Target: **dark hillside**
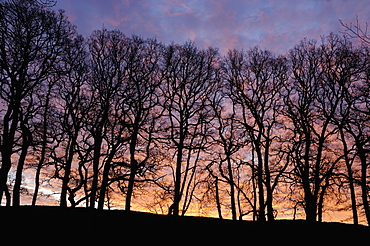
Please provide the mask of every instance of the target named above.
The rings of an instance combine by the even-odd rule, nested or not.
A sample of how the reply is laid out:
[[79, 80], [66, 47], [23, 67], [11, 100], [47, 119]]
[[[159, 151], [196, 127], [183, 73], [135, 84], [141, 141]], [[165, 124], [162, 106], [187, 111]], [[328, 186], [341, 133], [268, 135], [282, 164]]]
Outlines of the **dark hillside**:
[[58, 207], [22, 207], [18, 208], [10, 207], [0, 207], [1, 233], [3, 240], [8, 237], [11, 241], [43, 244], [66, 243], [74, 245], [103, 242], [102, 245], [119, 244], [136, 244], [170, 245], [184, 243], [191, 243], [195, 245], [217, 243], [246, 245], [258, 242], [262, 245], [273, 243], [283, 243], [287, 245], [295, 245], [306, 242], [321, 245], [337, 243], [344, 246], [348, 241], [352, 245], [357, 242], [361, 245], [367, 245], [369, 241], [370, 231], [368, 227], [362, 226], [356, 226], [338, 223], [308, 223], [304, 221], [278, 221], [271, 223], [259, 223], [255, 222], [222, 220], [210, 218], [194, 217], [182, 217], [176, 218], [167, 216], [138, 212], [88, 210], [84, 208], [72, 208], [62, 209]]

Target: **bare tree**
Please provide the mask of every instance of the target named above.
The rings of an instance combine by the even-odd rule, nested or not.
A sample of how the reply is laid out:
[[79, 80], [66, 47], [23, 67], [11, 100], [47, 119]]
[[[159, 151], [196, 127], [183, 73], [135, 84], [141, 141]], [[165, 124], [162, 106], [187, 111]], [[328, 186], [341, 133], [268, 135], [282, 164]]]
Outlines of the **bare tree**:
[[[15, 144], [18, 138], [18, 129], [21, 128], [22, 137], [25, 144], [22, 149], [17, 178], [17, 189], [19, 188], [23, 159], [27, 152], [27, 146], [31, 140], [30, 134], [27, 128], [27, 109], [31, 108], [34, 102], [32, 93], [42, 88], [42, 84], [48, 83], [49, 79], [53, 79], [52, 75], [58, 72], [57, 62], [60, 55], [64, 52], [63, 49], [64, 44], [75, 31], [62, 12], [55, 12], [41, 5], [35, 1], [15, 0], [1, 3], [0, 8], [0, 26], [1, 30], [0, 39], [1, 44], [0, 47], [1, 89], [0, 94], [2, 99], [6, 104], [2, 118], [1, 147], [1, 151], [2, 165], [0, 171], [0, 201], [5, 191], [7, 193], [7, 177], [11, 167]], [[16, 195], [15, 205], [19, 204], [17, 190]]]
[[267, 214], [268, 220], [274, 220], [273, 201], [273, 191], [277, 184], [278, 178], [285, 167], [278, 174], [272, 183], [271, 176], [271, 163], [270, 159], [273, 154], [271, 149], [274, 144], [274, 140], [280, 137], [277, 130], [282, 126], [279, 120], [279, 108], [283, 103], [279, 99], [280, 91], [287, 77], [287, 68], [285, 59], [282, 57], [276, 57], [270, 52], [255, 48], [246, 52], [233, 50], [229, 52], [224, 68], [225, 79], [228, 83], [230, 97], [236, 107], [236, 117], [245, 129], [257, 158], [256, 170], [257, 174], [258, 197], [259, 205], [259, 220], [265, 221], [265, 207], [267, 207]]
[[241, 156], [237, 153], [247, 144], [246, 130], [238, 121], [233, 101], [228, 98], [229, 92], [223, 85], [224, 81], [220, 80], [219, 88], [211, 95], [211, 105], [213, 109], [215, 117], [212, 123], [214, 131], [212, 137], [214, 143], [208, 152], [210, 161], [206, 168], [213, 180], [216, 194], [215, 196], [218, 209], [219, 217], [222, 217], [219, 190], [219, 183], [223, 182], [229, 184], [230, 203], [232, 219], [237, 221], [237, 203], [236, 192], [237, 186], [235, 174], [235, 168], [241, 166], [237, 159], [241, 160]]
[[180, 210], [179, 206], [183, 193], [194, 190], [197, 183], [193, 183], [200, 157], [200, 152], [206, 147], [207, 130], [207, 123], [211, 120], [210, 115], [211, 109], [206, 95], [211, 93], [215, 85], [214, 81], [216, 74], [216, 70], [214, 66], [218, 55], [217, 51], [211, 48], [204, 50], [200, 50], [192, 43], [187, 43], [181, 46], [172, 44], [166, 47], [164, 57], [163, 78], [161, 90], [163, 97], [162, 105], [165, 110], [164, 113], [167, 123], [163, 128], [164, 132], [163, 141], [173, 153], [174, 157], [174, 168], [173, 173], [174, 191], [173, 203], [170, 207], [169, 214], [178, 215]]
[[[366, 66], [366, 61], [361, 54], [361, 51], [353, 46], [346, 37], [341, 37], [332, 34], [328, 36], [326, 42], [322, 47], [323, 71], [323, 81], [321, 93], [322, 96], [320, 102], [324, 111], [325, 117], [330, 118], [339, 132], [339, 138], [342, 143], [342, 148], [343, 156], [342, 160], [345, 164], [347, 174], [345, 176], [349, 185], [350, 198], [354, 224], [358, 224], [358, 217], [356, 197], [355, 186], [355, 179], [353, 174], [354, 152], [353, 140], [350, 138], [350, 134], [345, 130], [350, 121], [350, 116], [355, 104], [353, 93], [356, 82], [361, 80], [361, 76]], [[342, 157], [340, 153], [337, 153], [338, 158]], [[318, 211], [320, 217], [323, 211]], [[319, 208], [322, 208], [322, 204], [319, 204]]]
[[349, 71], [345, 66], [344, 60], [339, 57], [341, 47], [344, 41], [332, 34], [322, 39], [322, 44], [318, 45], [316, 41], [304, 40], [289, 52], [292, 64], [292, 77], [284, 91], [286, 93], [284, 97], [285, 107], [284, 111], [287, 119], [290, 119], [289, 128], [291, 139], [290, 151], [292, 164], [291, 177], [294, 183], [303, 189], [304, 208], [306, 213], [306, 220], [311, 221], [322, 220], [324, 200], [329, 188], [335, 183], [334, 178], [336, 173], [343, 158], [343, 152], [335, 152], [334, 144], [337, 140], [337, 126], [333, 124], [334, 116], [340, 109], [342, 98], [340, 83], [346, 83], [350, 74], [345, 74]]
[[[345, 94], [344, 101], [347, 107], [346, 120], [343, 124], [344, 132], [346, 137], [346, 141], [350, 142], [353, 147], [352, 148], [356, 151], [354, 161], [357, 165], [359, 170], [359, 178], [355, 182], [359, 184], [361, 192], [361, 202], [367, 223], [370, 224], [369, 190], [370, 190], [368, 178], [369, 166], [368, 160], [369, 156], [370, 141], [369, 132], [370, 109], [369, 98], [369, 54], [370, 54], [368, 46], [363, 46], [360, 50], [356, 50], [353, 55], [355, 60], [355, 66], [348, 73], [351, 77], [351, 83], [348, 82], [348, 86]], [[350, 174], [351, 172], [350, 168], [352, 164], [348, 165], [348, 176], [351, 178]], [[352, 73], [356, 71], [356, 75]], [[356, 218], [354, 214], [354, 219]]]
[[[59, 64], [63, 71], [56, 85], [56, 91], [53, 105], [50, 105], [53, 109], [54, 116], [49, 116], [54, 119], [53, 125], [58, 125], [58, 129], [55, 129], [54, 133], [57, 137], [55, 141], [51, 155], [52, 161], [55, 167], [55, 172], [54, 177], [62, 180], [60, 202], [60, 206], [67, 207], [67, 198], [73, 206], [75, 206], [74, 197], [76, 192], [81, 188], [86, 179], [80, 174], [79, 184], [72, 188], [70, 186], [71, 179], [77, 180], [77, 177], [72, 177], [71, 172], [78, 159], [78, 154], [81, 137], [84, 125], [84, 120], [90, 111], [89, 104], [90, 99], [88, 98], [86, 81], [88, 72], [87, 61], [87, 53], [82, 36], [78, 36], [66, 44], [66, 52]], [[48, 121], [49, 125], [52, 122]]]
[[[139, 173], [142, 177], [150, 168], [154, 168], [150, 162], [153, 154], [152, 148], [154, 148], [153, 143], [156, 121], [161, 115], [161, 111], [158, 106], [160, 96], [158, 93], [158, 88], [160, 84], [159, 67], [159, 63], [162, 53], [162, 45], [154, 39], [145, 40], [136, 36], [129, 39], [127, 44], [129, 51], [127, 58], [126, 69], [128, 74], [127, 79], [123, 82], [126, 84], [125, 89], [120, 92], [121, 99], [119, 106], [122, 110], [123, 115], [116, 124], [124, 124], [122, 127], [126, 126], [127, 130], [126, 134], [128, 155], [120, 163], [129, 170], [128, 178], [123, 177], [123, 180], [128, 180], [125, 205], [125, 209], [129, 211], [131, 207], [131, 201], [137, 176]], [[108, 181], [109, 167], [105, 166], [103, 173], [102, 189], [100, 193], [99, 205], [101, 209], [106, 187]]]
[[32, 206], [36, 206], [37, 198], [39, 193], [41, 173], [42, 168], [46, 165], [46, 161], [50, 152], [51, 148], [50, 143], [54, 142], [55, 136], [50, 129], [50, 119], [54, 119], [53, 115], [52, 117], [51, 103], [53, 92], [55, 85], [54, 83], [49, 83], [47, 88], [36, 93], [41, 109], [39, 113], [39, 117], [40, 121], [35, 124], [35, 131], [33, 135], [34, 145], [34, 151], [29, 154], [37, 159], [30, 165], [35, 168], [36, 168], [34, 181], [35, 185], [32, 200]]
[[[93, 158], [92, 163], [92, 179], [89, 208], [95, 208], [95, 202], [98, 198], [99, 178], [99, 172], [105, 165], [110, 166], [115, 153], [123, 143], [125, 136], [123, 132], [126, 125], [123, 109], [118, 106], [122, 100], [127, 99], [121, 97], [121, 93], [128, 85], [124, 83], [127, 77], [127, 59], [129, 59], [129, 50], [128, 39], [124, 34], [119, 31], [110, 31], [103, 29], [94, 32], [89, 40], [89, 48], [91, 59], [91, 67], [90, 78], [88, 82], [92, 99], [91, 102], [94, 106], [94, 110], [90, 112], [86, 122], [88, 131], [91, 135], [92, 145], [90, 143]], [[116, 119], [122, 122], [120, 125], [110, 124]], [[108, 131], [119, 131], [113, 137]], [[119, 129], [114, 128], [118, 125]]]
[[362, 25], [358, 17], [357, 15], [355, 23], [350, 22], [349, 24], [344, 22], [341, 20], [339, 20], [340, 24], [345, 28], [345, 30], [344, 34], [350, 38], [358, 38], [362, 43], [366, 45], [370, 45], [370, 37], [368, 33], [368, 24], [366, 21], [365, 25]]

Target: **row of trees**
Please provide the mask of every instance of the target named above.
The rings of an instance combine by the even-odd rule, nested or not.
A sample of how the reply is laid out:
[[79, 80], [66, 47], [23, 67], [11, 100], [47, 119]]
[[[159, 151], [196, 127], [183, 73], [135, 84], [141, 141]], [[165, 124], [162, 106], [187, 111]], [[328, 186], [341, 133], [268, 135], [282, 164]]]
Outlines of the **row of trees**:
[[[0, 201], [7, 205], [20, 206], [22, 193], [32, 194], [32, 205], [36, 205], [42, 188], [53, 184], [52, 188], [60, 197], [60, 206], [80, 206], [102, 209], [110, 206], [116, 201], [124, 201], [125, 210], [130, 210], [132, 204], [172, 215], [183, 215], [194, 206], [205, 211], [215, 211], [220, 218], [228, 214], [235, 220], [247, 216], [260, 221], [273, 220], [278, 213], [291, 209], [294, 216], [302, 208], [308, 221], [321, 221], [325, 211], [335, 207], [352, 212], [353, 223], [358, 224], [361, 218], [370, 223], [369, 192], [370, 187], [369, 166], [370, 140], [370, 51], [368, 45], [354, 46], [348, 38], [332, 34], [325, 37], [320, 42], [304, 39], [283, 57], [257, 47], [249, 50], [232, 50], [221, 56], [215, 48], [200, 49], [193, 43], [163, 45], [155, 39], [146, 39], [136, 36], [128, 37], [119, 31], [97, 30], [85, 41], [68, 21], [63, 11], [55, 12], [44, 4], [33, 0], [8, 0], [0, 4], [0, 91], [1, 105], [0, 112], [1, 136]], [[22, 185], [25, 178], [34, 182], [32, 186]]]

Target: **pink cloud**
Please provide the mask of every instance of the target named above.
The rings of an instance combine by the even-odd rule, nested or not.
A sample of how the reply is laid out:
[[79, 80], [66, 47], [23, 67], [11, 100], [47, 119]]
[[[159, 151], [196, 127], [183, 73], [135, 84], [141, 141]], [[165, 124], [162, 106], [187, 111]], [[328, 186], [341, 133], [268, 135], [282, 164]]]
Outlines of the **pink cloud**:
[[104, 25], [108, 28], [118, 28], [128, 35], [135, 34], [145, 37], [156, 37], [160, 40], [167, 43], [173, 41], [182, 43], [190, 39], [195, 41], [201, 47], [212, 46], [218, 47], [222, 51], [234, 48], [247, 48], [257, 45], [275, 51], [283, 53], [296, 44], [304, 37], [315, 39], [332, 31], [338, 33], [341, 29], [338, 19], [346, 21], [353, 21], [356, 15], [366, 21], [370, 12], [370, 6], [367, 0], [350, 1], [342, 0], [306, 0], [298, 1], [292, 0], [270, 1], [256, 0], [252, 1], [240, 0], [221, 1], [217, 0], [206, 0], [200, 1], [186, 0], [99, 0], [85, 1], [63, 0], [58, 3], [57, 7], [65, 8], [71, 21], [77, 25], [80, 32], [87, 36], [94, 29], [99, 29]]

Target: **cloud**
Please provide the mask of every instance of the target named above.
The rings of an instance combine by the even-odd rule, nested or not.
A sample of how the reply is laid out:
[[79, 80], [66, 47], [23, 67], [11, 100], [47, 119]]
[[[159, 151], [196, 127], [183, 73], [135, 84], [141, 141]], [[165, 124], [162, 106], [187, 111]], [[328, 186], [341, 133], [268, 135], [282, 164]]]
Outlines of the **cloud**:
[[312, 39], [319, 39], [321, 35], [328, 34], [332, 31], [336, 33], [342, 30], [338, 20], [340, 19], [346, 22], [353, 21], [357, 14], [365, 22], [370, 10], [370, 6], [366, 0], [351, 1], [347, 0], [324, 1], [320, 0], [303, 0], [299, 1], [291, 0], [270, 1], [254, 0], [205, 0], [201, 1], [193, 0], [101, 0], [84, 1], [64, 0], [58, 2], [57, 7], [66, 9], [67, 14], [78, 27], [79, 32], [86, 36], [90, 34], [92, 30], [100, 28], [104, 25], [108, 29], [119, 29], [128, 35], [135, 34], [145, 37], [155, 37], [159, 40], [167, 43], [172, 41], [182, 43], [190, 39], [202, 47], [213, 46], [218, 47], [222, 52], [232, 48], [245, 49], [258, 45], [264, 48], [280, 53], [284, 53], [305, 37]]

